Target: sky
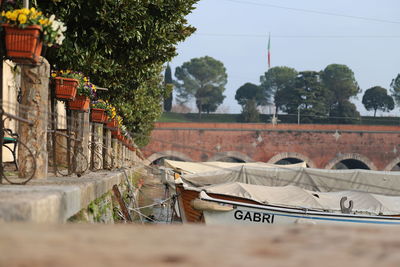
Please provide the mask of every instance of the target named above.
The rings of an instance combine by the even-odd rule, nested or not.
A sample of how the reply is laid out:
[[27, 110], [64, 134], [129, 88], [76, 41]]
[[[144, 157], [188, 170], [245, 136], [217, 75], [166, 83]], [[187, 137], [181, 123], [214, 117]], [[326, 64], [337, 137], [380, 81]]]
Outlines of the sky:
[[[312, 70], [317, 71], [323, 70], [329, 64], [344, 64], [353, 70], [356, 79], [363, 92], [353, 101], [362, 115], [373, 115], [373, 111], [366, 111], [361, 103], [363, 93], [368, 89], [378, 85], [388, 89], [392, 80], [400, 73], [400, 0], [337, 0], [333, 1], [313, 0], [200, 0], [193, 12], [187, 17], [189, 24], [197, 28], [197, 32], [177, 46], [178, 55], [170, 63], [174, 76], [175, 68], [194, 58], [206, 56], [210, 56], [222, 62], [227, 69], [228, 79], [225, 92], [226, 97], [219, 111], [231, 113], [241, 113], [241, 108], [234, 98], [236, 90], [242, 85], [248, 82], [259, 84], [259, 79], [268, 69], [267, 53], [268, 35], [271, 34], [271, 66], [288, 66], [300, 71]], [[395, 111], [388, 113], [377, 112], [377, 115], [392, 116], [400, 114], [400, 108], [396, 107]], [[196, 111], [192, 103], [193, 112]]]

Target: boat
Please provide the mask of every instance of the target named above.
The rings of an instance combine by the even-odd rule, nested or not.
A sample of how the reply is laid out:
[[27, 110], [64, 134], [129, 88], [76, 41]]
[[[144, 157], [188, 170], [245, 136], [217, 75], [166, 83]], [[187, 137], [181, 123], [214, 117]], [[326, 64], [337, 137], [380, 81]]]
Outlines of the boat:
[[[307, 168], [303, 166], [272, 165], [255, 163], [247, 164], [242, 163], [238, 164], [214, 163], [205, 162], [201, 163], [168, 161], [169, 167], [173, 167], [173, 176], [169, 175], [168, 182], [176, 191], [177, 197], [177, 208], [183, 223], [200, 223], [204, 222], [204, 218], [203, 211], [194, 209], [191, 204], [195, 199], [199, 198], [200, 191], [210, 186], [235, 182], [239, 182], [247, 184], [270, 186], [280, 186], [295, 185], [307, 190], [319, 192], [327, 192], [349, 190], [354, 190], [368, 193], [383, 194], [389, 196], [396, 196], [400, 195], [400, 172], [388, 172], [364, 170], [327, 170]], [[210, 197], [216, 198], [221, 197], [209, 192]], [[206, 171], [201, 172], [202, 168]]]
[[201, 219], [206, 225], [225, 224], [281, 225], [296, 224], [327, 224], [400, 225], [400, 197], [389, 196], [353, 191], [345, 191], [322, 193], [305, 190], [295, 186], [271, 187], [238, 183], [230, 183], [210, 187], [201, 191], [198, 198], [191, 202], [192, 208], [203, 213]]
[[[238, 200], [235, 196], [218, 194], [206, 190], [211, 186], [236, 182], [254, 185], [261, 185], [273, 187], [280, 186], [295, 185], [307, 190], [318, 192], [355, 191], [390, 196], [400, 196], [400, 172], [387, 172], [364, 170], [327, 170], [298, 167], [290, 168], [283, 166], [268, 167], [268, 168], [257, 166], [245, 166], [245, 165], [205, 172], [175, 174], [174, 181], [174, 189], [176, 190], [178, 207], [179, 213], [183, 223], [204, 223], [204, 219], [203, 210], [194, 209], [191, 203], [200, 197], [200, 192], [205, 190], [208, 196], [212, 198], [232, 200]], [[248, 199], [240, 199], [240, 201], [249, 204], [259, 205], [260, 204]]]

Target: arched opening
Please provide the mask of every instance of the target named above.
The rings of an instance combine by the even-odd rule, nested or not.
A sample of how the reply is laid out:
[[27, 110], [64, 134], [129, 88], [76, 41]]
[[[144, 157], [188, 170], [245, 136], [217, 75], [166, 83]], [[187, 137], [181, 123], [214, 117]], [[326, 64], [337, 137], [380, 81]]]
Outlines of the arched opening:
[[290, 158], [285, 158], [281, 159], [275, 163], [274, 164], [282, 165], [286, 165], [300, 163], [305, 161], [302, 160], [297, 158], [293, 158], [289, 157]]
[[354, 153], [350, 153], [346, 154], [340, 154], [335, 158], [330, 161], [325, 167], [325, 169], [360, 169], [373, 170], [377, 170], [377, 169], [373, 162], [366, 157], [362, 155]]
[[156, 165], [160, 166], [164, 165], [164, 160], [166, 159], [180, 161], [192, 161], [192, 159], [186, 155], [180, 152], [174, 151], [162, 151], [164, 152], [159, 152], [155, 153], [146, 159], [150, 162], [150, 165]]
[[345, 159], [347, 160], [343, 160], [335, 164], [332, 169], [364, 169], [368, 170], [370, 169], [366, 164], [361, 161], [354, 159]]
[[284, 165], [295, 164], [305, 162], [307, 167], [315, 168], [315, 165], [311, 159], [306, 156], [296, 152], [285, 152], [277, 154], [268, 160], [268, 163], [273, 164]]
[[400, 171], [400, 162], [395, 165], [393, 167], [390, 171]]
[[224, 157], [217, 160], [223, 162], [238, 163], [243, 163], [247, 162], [243, 160], [238, 158], [232, 157]]
[[163, 166], [164, 164], [164, 160], [168, 160], [181, 161], [186, 161], [182, 159], [177, 157], [171, 156], [165, 156], [167, 157], [162, 157], [157, 159], [150, 163], [152, 164], [149, 165], [156, 166], [154, 165], [159, 166]]

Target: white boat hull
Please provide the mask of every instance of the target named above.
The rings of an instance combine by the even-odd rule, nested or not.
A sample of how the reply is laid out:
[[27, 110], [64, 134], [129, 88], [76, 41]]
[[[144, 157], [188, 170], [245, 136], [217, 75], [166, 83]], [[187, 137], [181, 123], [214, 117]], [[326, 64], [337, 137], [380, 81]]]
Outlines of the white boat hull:
[[395, 225], [400, 225], [400, 217], [384, 216], [375, 216], [351, 214], [345, 214], [316, 211], [309, 211], [305, 209], [291, 208], [263, 205], [250, 204], [233, 201], [212, 198], [202, 191], [199, 197], [203, 200], [219, 204], [225, 206], [230, 206], [233, 208], [228, 211], [219, 211], [205, 210], [203, 211], [205, 223], [210, 225], [219, 224], [275, 225], [283, 225], [303, 223], [316, 224], [356, 224]]

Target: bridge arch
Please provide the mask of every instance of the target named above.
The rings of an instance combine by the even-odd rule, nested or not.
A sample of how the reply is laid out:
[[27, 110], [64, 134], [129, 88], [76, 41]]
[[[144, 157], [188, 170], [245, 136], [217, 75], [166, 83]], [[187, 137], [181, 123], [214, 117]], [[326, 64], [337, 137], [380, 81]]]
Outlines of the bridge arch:
[[183, 153], [177, 151], [173, 151], [167, 150], [169, 151], [158, 152], [153, 154], [146, 159], [151, 163], [158, 160], [162, 158], [176, 158], [183, 161], [193, 161], [190, 157]]
[[400, 157], [397, 157], [389, 163], [385, 168], [384, 171], [391, 171], [395, 169], [397, 166], [396, 172], [400, 167]]
[[245, 154], [235, 151], [229, 151], [225, 152], [220, 152], [215, 154], [215, 155], [208, 159], [208, 161], [220, 161], [227, 158], [235, 159], [239, 162], [254, 162], [254, 160]]
[[302, 161], [306, 163], [308, 167], [315, 168], [316, 166], [314, 162], [308, 157], [302, 154], [295, 152], [284, 152], [276, 155], [269, 159], [268, 163], [275, 164], [282, 160], [289, 159], [294, 159], [298, 161], [296, 162], [291, 162], [294, 163], [300, 162]]
[[[368, 169], [373, 170], [377, 170], [377, 169], [374, 163], [368, 158], [362, 155], [355, 153], [348, 153], [344, 154], [340, 154], [335, 158], [328, 162], [328, 163], [325, 167], [325, 169], [333, 169], [338, 163], [347, 162], [345, 161], [353, 162], [357, 163], [358, 161], [359, 166], [365, 165]], [[362, 168], [360, 169], [364, 169], [366, 168]]]

